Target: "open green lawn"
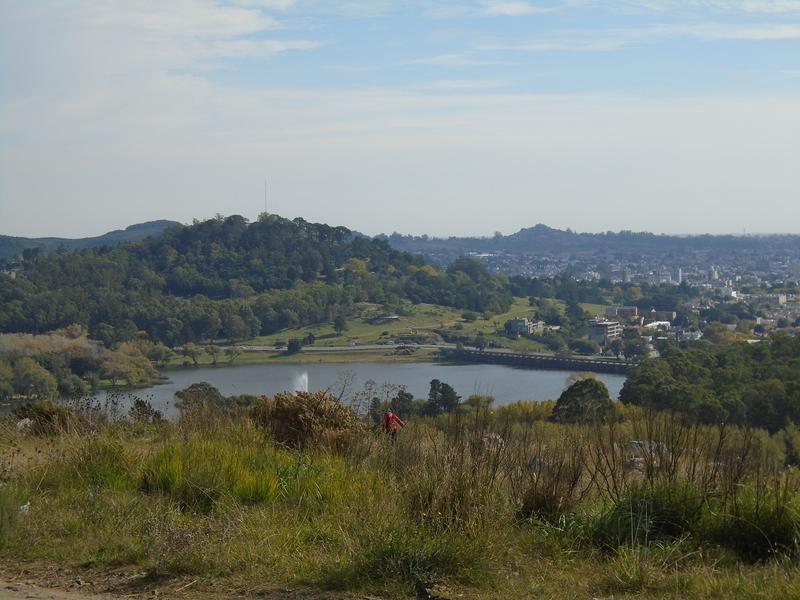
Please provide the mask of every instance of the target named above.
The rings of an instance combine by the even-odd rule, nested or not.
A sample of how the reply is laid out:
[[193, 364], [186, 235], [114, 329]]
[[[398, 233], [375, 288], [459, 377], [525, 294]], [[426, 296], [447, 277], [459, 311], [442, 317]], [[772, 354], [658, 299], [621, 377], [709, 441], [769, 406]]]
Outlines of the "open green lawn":
[[580, 305], [583, 310], [594, 316], [604, 317], [605, 313], [606, 305], [599, 304], [585, 303], [581, 303]]
[[461, 311], [432, 304], [406, 305], [404, 312], [410, 313], [399, 318], [376, 322], [373, 318], [381, 312], [378, 305], [364, 304], [360, 306], [361, 316], [348, 319], [346, 330], [337, 336], [332, 323], [320, 323], [304, 327], [283, 330], [272, 335], [255, 337], [242, 343], [250, 345], [273, 345], [279, 341], [285, 342], [293, 338], [305, 338], [310, 332], [317, 337], [316, 346], [343, 346], [351, 343], [372, 344], [398, 339], [402, 336], [432, 334], [433, 330], [451, 326], [461, 321]]
[[[399, 318], [380, 321], [373, 318], [380, 313], [380, 306], [365, 304], [360, 306], [361, 316], [348, 319], [346, 330], [337, 335], [331, 323], [321, 323], [304, 327], [283, 330], [272, 335], [256, 337], [242, 342], [247, 345], [272, 345], [295, 338], [301, 339], [313, 334], [316, 338], [315, 346], [346, 346], [350, 344], [375, 344], [393, 341], [397, 343], [411, 336], [422, 336], [431, 341], [442, 341], [435, 331], [445, 329], [459, 335], [475, 336], [481, 331], [490, 340], [501, 346], [519, 350], [538, 351], [545, 350], [542, 345], [527, 339], [511, 340], [502, 334], [504, 324], [508, 319], [533, 315], [527, 298], [521, 297], [515, 299], [509, 310], [486, 319], [481, 315], [474, 321], [467, 321], [461, 317], [465, 311], [431, 304], [406, 305]], [[603, 312], [604, 307], [597, 305], [584, 305], [589, 312]]]

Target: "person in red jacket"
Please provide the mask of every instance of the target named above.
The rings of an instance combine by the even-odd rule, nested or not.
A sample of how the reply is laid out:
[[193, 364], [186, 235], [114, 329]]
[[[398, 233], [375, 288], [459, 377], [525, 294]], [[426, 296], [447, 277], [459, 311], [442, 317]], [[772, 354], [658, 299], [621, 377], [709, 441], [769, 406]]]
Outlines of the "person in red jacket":
[[390, 434], [392, 441], [395, 440], [398, 429], [404, 427], [405, 423], [397, 415], [390, 411], [388, 411], [384, 414], [382, 426], [382, 431]]

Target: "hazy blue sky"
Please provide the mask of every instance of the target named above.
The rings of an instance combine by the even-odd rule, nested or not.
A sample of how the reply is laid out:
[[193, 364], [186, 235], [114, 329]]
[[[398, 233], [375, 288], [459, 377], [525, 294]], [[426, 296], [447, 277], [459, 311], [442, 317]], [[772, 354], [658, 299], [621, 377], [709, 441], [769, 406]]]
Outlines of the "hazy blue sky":
[[184, 221], [235, 212], [253, 219], [263, 208], [263, 180], [269, 178], [269, 212], [344, 225], [369, 233], [396, 231], [445, 235], [508, 233], [538, 223], [586, 231], [629, 229], [668, 232], [800, 232], [800, 0], [610, 0], [490, 1], [377, 0], [95, 1], [3, 0], [0, 4], [0, 234], [87, 236], [149, 219], [168, 218]]

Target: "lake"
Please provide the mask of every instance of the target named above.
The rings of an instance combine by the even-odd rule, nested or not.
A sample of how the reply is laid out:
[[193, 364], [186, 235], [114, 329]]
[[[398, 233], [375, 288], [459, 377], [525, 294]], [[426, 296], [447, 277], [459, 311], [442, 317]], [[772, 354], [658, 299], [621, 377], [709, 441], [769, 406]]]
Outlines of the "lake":
[[[176, 414], [174, 393], [194, 383], [205, 381], [216, 387], [225, 396], [244, 394], [273, 394], [277, 392], [304, 389], [309, 391], [332, 390], [337, 394], [346, 383], [349, 395], [364, 389], [366, 382], [372, 381], [380, 387], [384, 384], [403, 385], [417, 398], [427, 398], [430, 380], [438, 379], [451, 385], [463, 399], [474, 393], [494, 396], [496, 406], [523, 400], [555, 400], [565, 388], [565, 382], [571, 372], [525, 369], [499, 365], [428, 363], [355, 363], [351, 364], [313, 364], [303, 365], [273, 364], [190, 368], [165, 372], [170, 382], [132, 392], [150, 403], [168, 417]], [[598, 379], [605, 382], [613, 399], [617, 397], [625, 380], [624, 375], [598, 374]]]

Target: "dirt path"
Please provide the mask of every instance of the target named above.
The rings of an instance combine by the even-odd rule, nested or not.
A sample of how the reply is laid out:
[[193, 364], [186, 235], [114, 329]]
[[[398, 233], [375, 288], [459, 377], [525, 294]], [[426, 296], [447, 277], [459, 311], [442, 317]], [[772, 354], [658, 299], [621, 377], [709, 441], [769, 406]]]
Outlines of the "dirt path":
[[110, 600], [112, 596], [93, 594], [87, 594], [79, 591], [73, 592], [67, 592], [59, 590], [48, 589], [24, 583], [20, 583], [0, 581], [0, 600], [19, 600], [26, 599], [49, 600]]
[[[168, 589], [164, 595], [154, 591], [144, 592], [131, 592], [97, 593], [92, 591], [55, 589], [42, 587], [29, 583], [8, 582], [0, 579], [0, 600], [105, 600], [164, 599], [196, 600], [200, 598], [247, 598], [243, 593], [228, 592], [220, 594], [206, 591], [198, 592], [191, 592], [187, 590], [185, 594]], [[276, 590], [272, 592], [263, 592], [256, 595], [261, 600], [349, 600], [353, 598], [360, 600], [382, 600], [376, 597], [367, 596], [318, 595], [313, 593], [294, 592], [287, 590]]]
[[273, 588], [246, 589], [222, 580], [213, 584], [189, 577], [154, 577], [140, 571], [124, 569], [77, 568], [42, 562], [16, 562], [0, 560], [0, 600], [125, 600], [144, 599], [197, 600], [201, 599], [216, 600], [235, 598], [256, 598], [260, 600], [382, 600], [374, 596], [324, 592], [320, 590]]

